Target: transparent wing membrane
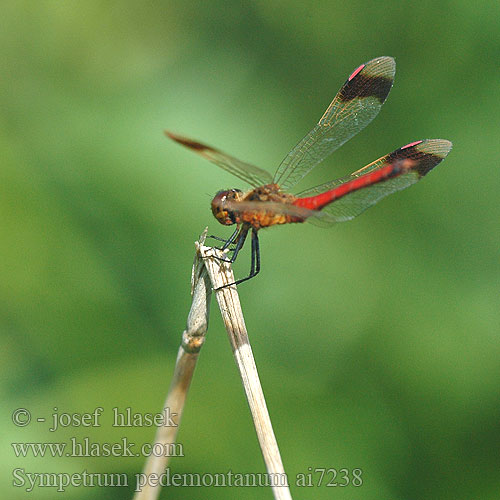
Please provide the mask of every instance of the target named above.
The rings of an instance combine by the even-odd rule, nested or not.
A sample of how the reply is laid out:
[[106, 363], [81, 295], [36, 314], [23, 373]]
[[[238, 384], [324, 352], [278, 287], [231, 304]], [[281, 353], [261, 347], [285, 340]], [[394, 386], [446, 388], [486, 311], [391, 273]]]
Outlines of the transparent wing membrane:
[[288, 190], [298, 182], [318, 164], [365, 127], [373, 120], [380, 110], [392, 86], [395, 73], [395, 62], [393, 58], [387, 57], [379, 57], [368, 62], [357, 68], [342, 87], [318, 123], [287, 155], [279, 166], [274, 179], [284, 190]]
[[414, 142], [386, 155], [348, 176], [315, 187], [302, 192], [297, 195], [300, 199], [318, 196], [323, 193], [340, 191], [342, 186], [354, 179], [369, 176], [373, 173], [390, 165], [400, 166], [398, 175], [377, 181], [377, 182], [346, 194], [327, 205], [319, 212], [315, 213], [309, 220], [316, 222], [321, 225], [351, 220], [358, 215], [388, 195], [406, 188], [415, 183], [424, 176], [445, 158], [451, 149], [452, 145], [450, 141], [439, 139], [430, 139]]
[[255, 187], [271, 183], [273, 178], [270, 173], [251, 164], [242, 161], [238, 159], [199, 142], [173, 133], [165, 130], [166, 135], [173, 140], [189, 149], [225, 170], [231, 173], [237, 177]]

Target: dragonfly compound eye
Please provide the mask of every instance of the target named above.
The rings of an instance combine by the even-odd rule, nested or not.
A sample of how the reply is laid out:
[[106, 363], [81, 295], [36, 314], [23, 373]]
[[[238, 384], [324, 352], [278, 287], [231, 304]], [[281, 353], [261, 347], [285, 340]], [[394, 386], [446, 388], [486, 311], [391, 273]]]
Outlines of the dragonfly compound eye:
[[231, 225], [237, 223], [237, 218], [235, 212], [231, 210], [228, 206], [230, 202], [236, 200], [239, 196], [240, 190], [232, 189], [233, 190], [220, 191], [216, 194], [211, 203], [212, 212], [214, 216], [221, 224], [226, 225]]

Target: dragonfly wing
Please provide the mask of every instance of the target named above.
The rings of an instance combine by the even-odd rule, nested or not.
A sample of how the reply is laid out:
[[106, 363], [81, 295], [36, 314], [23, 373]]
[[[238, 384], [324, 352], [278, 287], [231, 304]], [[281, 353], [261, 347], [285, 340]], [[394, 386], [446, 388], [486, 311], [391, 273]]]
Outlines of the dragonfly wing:
[[238, 159], [199, 142], [173, 133], [168, 131], [164, 131], [167, 136], [178, 143], [190, 149], [201, 156], [244, 181], [255, 187], [271, 183], [273, 178], [270, 173], [251, 164], [242, 161]]
[[297, 195], [300, 198], [310, 198], [331, 191], [341, 191], [343, 185], [361, 177], [368, 178], [372, 173], [385, 168], [389, 165], [401, 165], [399, 175], [387, 178], [349, 193], [336, 199], [310, 218], [311, 222], [316, 222], [320, 225], [326, 225], [337, 222], [347, 221], [352, 219], [390, 194], [404, 189], [417, 182], [445, 158], [451, 149], [452, 142], [441, 139], [429, 139], [411, 143], [377, 160], [348, 176], [304, 191]]
[[393, 58], [384, 56], [372, 60], [360, 66], [351, 74], [317, 124], [287, 155], [281, 163], [275, 175], [274, 182], [280, 185], [282, 189], [288, 190], [298, 182], [313, 168], [370, 123], [379, 112], [389, 93], [393, 83], [395, 72], [395, 62]]

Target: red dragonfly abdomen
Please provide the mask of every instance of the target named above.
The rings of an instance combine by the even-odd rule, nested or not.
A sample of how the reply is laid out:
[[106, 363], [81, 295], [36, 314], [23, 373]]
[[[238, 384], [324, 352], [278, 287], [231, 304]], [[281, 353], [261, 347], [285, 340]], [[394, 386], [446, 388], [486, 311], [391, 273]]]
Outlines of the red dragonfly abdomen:
[[390, 164], [379, 169], [346, 182], [332, 189], [314, 196], [296, 199], [292, 204], [296, 206], [313, 210], [320, 210], [334, 201], [352, 192], [377, 183], [398, 175], [401, 171], [401, 166]]

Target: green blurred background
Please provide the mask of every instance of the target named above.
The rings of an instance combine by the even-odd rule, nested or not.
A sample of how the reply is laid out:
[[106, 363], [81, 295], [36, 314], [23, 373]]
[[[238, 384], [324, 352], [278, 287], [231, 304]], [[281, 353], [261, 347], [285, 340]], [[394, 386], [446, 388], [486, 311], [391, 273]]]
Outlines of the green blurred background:
[[[110, 425], [111, 407], [130, 407], [138, 413], [161, 410], [190, 304], [190, 276], [195, 240], [207, 224], [211, 233], [230, 234], [212, 218], [208, 205], [216, 190], [246, 185], [163, 137], [164, 127], [197, 138], [272, 171], [292, 146], [313, 127], [349, 73], [362, 62], [384, 54], [397, 58], [396, 83], [385, 106], [373, 124], [321, 165], [300, 185], [301, 189], [348, 173], [404, 144], [422, 138], [448, 138], [455, 144], [447, 160], [419, 185], [385, 200], [352, 222], [327, 231], [310, 225], [281, 227], [261, 232], [262, 275], [240, 287], [240, 296], [275, 430], [289, 477], [318, 468], [362, 468], [364, 486], [292, 488], [293, 498], [386, 499], [497, 499], [500, 491], [500, 443], [499, 154], [500, 4], [496, 2], [304, 1], [206, 2], [29, 1], [3, 1], [0, 25], [0, 106], [1, 348], [3, 436], [2, 455], [2, 498], [56, 498], [54, 488], [37, 488], [33, 494], [12, 485], [15, 466], [30, 472], [140, 472], [144, 458], [15, 458], [10, 442], [67, 442], [72, 435], [100, 442], [150, 442], [154, 428], [118, 429]], [[171, 460], [171, 472], [264, 472], [264, 466], [226, 334], [214, 302], [207, 341], [199, 359], [178, 438], [186, 456]], [[272, 498], [269, 490], [250, 488], [170, 488], [161, 498], [203, 499]], [[92, 412], [98, 405], [106, 409], [101, 427], [48, 431], [48, 425], [34, 421], [53, 412]], [[79, 488], [70, 488], [62, 495], [76, 499], [132, 498], [132, 488]], [[11, 413], [20, 406], [33, 412], [32, 425], [19, 429], [11, 423]], [[248, 271], [248, 248], [235, 266], [240, 277]]]

